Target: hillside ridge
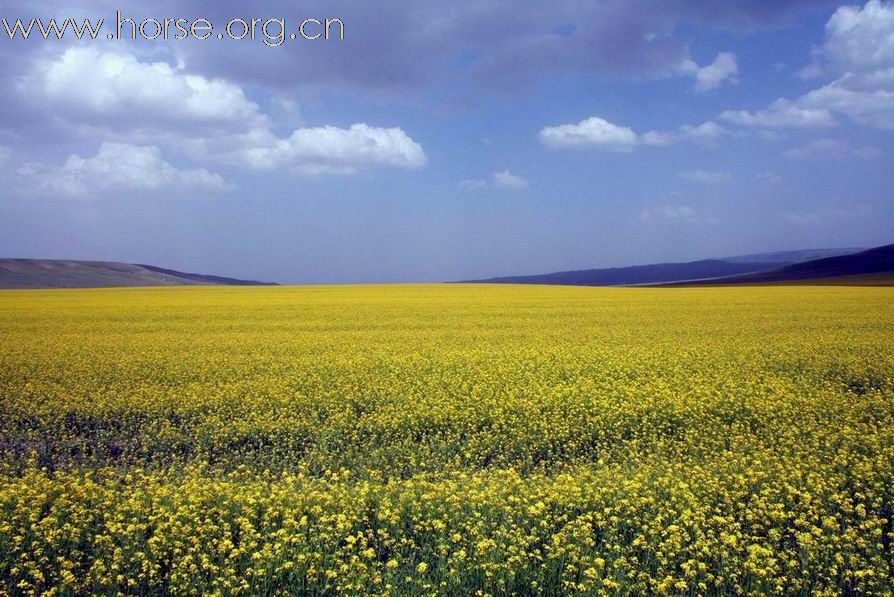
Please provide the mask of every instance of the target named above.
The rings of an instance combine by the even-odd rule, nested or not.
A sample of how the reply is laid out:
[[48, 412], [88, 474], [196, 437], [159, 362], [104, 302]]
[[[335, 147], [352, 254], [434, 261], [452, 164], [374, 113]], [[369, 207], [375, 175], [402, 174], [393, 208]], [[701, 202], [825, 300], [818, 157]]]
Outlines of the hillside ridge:
[[262, 286], [275, 284], [220, 276], [189, 273], [148, 265], [103, 261], [42, 259], [2, 258], [0, 262], [0, 288], [9, 289], [74, 288], [169, 286], [216, 285], [239, 286]]

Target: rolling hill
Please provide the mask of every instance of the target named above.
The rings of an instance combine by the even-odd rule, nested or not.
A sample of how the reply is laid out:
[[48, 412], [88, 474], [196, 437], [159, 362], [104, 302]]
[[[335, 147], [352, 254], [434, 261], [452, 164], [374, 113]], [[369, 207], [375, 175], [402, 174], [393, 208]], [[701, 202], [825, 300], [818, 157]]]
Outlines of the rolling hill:
[[580, 286], [615, 286], [651, 284], [696, 279], [711, 278], [766, 270], [776, 266], [776, 263], [735, 263], [719, 260], [702, 260], [688, 263], [669, 263], [624, 267], [557, 272], [539, 275], [502, 277], [483, 280], [473, 280], [468, 283], [509, 284], [573, 285]]
[[866, 250], [866, 246], [859, 248], [847, 248], [813, 249], [789, 251], [779, 251], [720, 258], [724, 261], [732, 263], [773, 263], [778, 265], [785, 265], [826, 258], [840, 256], [857, 253]]
[[112, 262], [66, 260], [0, 259], [0, 288], [13, 289], [44, 288], [86, 288], [109, 287], [150, 286], [209, 285], [253, 286], [272, 285], [267, 283], [249, 280], [242, 280], [217, 276], [186, 273], [147, 265]]
[[787, 283], [816, 284], [891, 285], [894, 280], [894, 243], [848, 255], [841, 255], [792, 264], [758, 272], [682, 282], [678, 285], [724, 285], [747, 284], [783, 284]]
[[665, 285], [766, 283], [797, 281], [804, 283], [820, 283], [824, 280], [835, 278], [835, 283], [868, 285], [887, 284], [886, 280], [894, 278], [894, 268], [882, 257], [888, 247], [867, 250], [855, 248], [817, 249], [773, 252], [681, 263], [668, 263], [623, 267], [556, 272], [537, 275], [511, 276], [469, 281], [467, 283], [563, 285], [590, 286]]

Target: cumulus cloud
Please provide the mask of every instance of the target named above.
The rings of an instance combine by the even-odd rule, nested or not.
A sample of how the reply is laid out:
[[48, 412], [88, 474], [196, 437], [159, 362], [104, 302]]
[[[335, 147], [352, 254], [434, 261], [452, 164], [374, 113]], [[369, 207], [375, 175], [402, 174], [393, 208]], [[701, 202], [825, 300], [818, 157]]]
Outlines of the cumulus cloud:
[[[325, 44], [285, 44], [272, 53], [261, 47], [247, 47], [237, 52], [213, 43], [185, 44], [177, 49], [192, 61], [221, 75], [278, 88], [343, 85], [369, 91], [398, 92], [441, 84], [472, 83], [478, 88], [515, 89], [562, 75], [607, 76], [638, 80], [680, 75], [679, 65], [691, 55], [685, 27], [692, 25], [745, 30], [778, 25], [801, 11], [829, 6], [831, 0], [741, 0], [733, 3], [713, 0], [575, 0], [479, 0], [475, 2], [447, 3], [435, 0], [391, 0], [385, 3], [349, 3], [349, 35], [336, 47]], [[199, 0], [189, 3], [196, 13], [209, 18], [231, 18], [244, 7], [233, 0]], [[332, 12], [332, 2], [308, 0], [301, 5], [307, 14]], [[289, 8], [287, 0], [272, 0], [264, 5], [273, 15]], [[456, 66], [458, 59], [465, 65], [458, 73]]]
[[493, 173], [493, 183], [496, 188], [509, 189], [522, 189], [527, 188], [528, 184], [527, 180], [510, 172], [509, 170]]
[[[878, 82], [888, 88], [869, 88], [855, 87], [853, 83], [858, 83], [858, 77], [846, 75], [834, 82], [806, 94], [800, 101], [803, 106], [813, 109], [832, 111], [845, 115], [857, 123], [882, 129], [894, 130], [894, 66], [891, 67], [891, 82], [878, 80]], [[891, 36], [894, 37], [894, 29]]]
[[162, 196], [181, 196], [185, 194], [215, 194], [229, 191], [233, 188], [219, 175], [204, 169], [180, 169], [164, 160], [158, 147], [106, 142], [102, 144], [95, 156], [86, 158], [72, 154], [62, 166], [52, 166], [40, 163], [25, 164], [18, 169], [18, 175], [28, 179], [39, 192], [63, 197], [92, 199], [129, 192], [152, 192]]
[[493, 173], [489, 179], [467, 179], [460, 182], [459, 187], [466, 190], [481, 190], [490, 188], [512, 190], [521, 190], [526, 189], [529, 185], [528, 181], [524, 178], [514, 174], [508, 170], [504, 170]]
[[150, 124], [217, 124], [256, 126], [265, 121], [257, 104], [249, 100], [241, 88], [230, 82], [187, 73], [183, 69], [164, 62], [142, 62], [134, 55], [125, 51], [102, 51], [94, 47], [70, 47], [57, 57], [41, 64], [35, 70], [34, 81], [29, 81], [22, 93], [39, 95], [57, 112], [74, 115], [80, 119], [94, 117], [106, 124], [112, 118], [117, 128], [128, 128]]
[[[71, 127], [90, 137], [128, 143], [134, 140], [150, 140], [147, 145], [166, 143], [183, 147], [194, 159], [209, 159], [257, 170], [283, 169], [306, 174], [349, 174], [366, 167], [392, 167], [415, 168], [425, 165], [427, 159], [421, 147], [399, 128], [376, 128], [360, 123], [346, 129], [332, 126], [296, 128], [285, 139], [274, 133], [272, 119], [237, 85], [228, 81], [190, 74], [182, 63], [174, 66], [164, 62], [146, 62], [125, 51], [103, 51], [90, 47], [72, 47], [43, 65], [35, 75], [37, 92], [48, 102], [55, 115], [76, 123]], [[303, 120], [295, 100], [277, 97], [271, 103], [279, 125]]]
[[594, 116], [584, 120], [577, 124], [569, 124], [547, 127], [540, 132], [540, 139], [546, 146], [554, 149], [565, 148], [577, 148], [592, 147], [614, 151], [629, 152], [638, 144], [638, 136], [632, 129], [614, 124], [602, 118]]
[[547, 127], [540, 132], [541, 143], [552, 149], [577, 148], [593, 148], [619, 152], [629, 152], [639, 145], [652, 146], [664, 146], [683, 141], [693, 141], [711, 144], [728, 132], [715, 122], [709, 121], [697, 126], [684, 125], [673, 131], [650, 131], [640, 134], [627, 127], [618, 125], [599, 117], [591, 117], [577, 124], [569, 124]]
[[861, 146], [855, 147], [846, 140], [838, 139], [819, 139], [798, 147], [787, 150], [783, 153], [784, 157], [792, 159], [800, 159], [818, 157], [833, 157], [837, 158], [850, 156], [865, 159], [872, 159], [880, 157], [883, 153], [879, 148], [872, 146]]
[[711, 64], [701, 67], [690, 59], [684, 60], [679, 69], [683, 73], [694, 77], [696, 81], [695, 90], [701, 92], [706, 92], [717, 88], [726, 83], [733, 84], [738, 84], [738, 66], [736, 54], [728, 52], [720, 52]]
[[695, 126], [691, 125], [684, 125], [680, 127], [675, 131], [650, 131], [640, 135], [640, 141], [643, 145], [660, 146], [668, 145], [682, 141], [694, 141], [711, 145], [715, 144], [719, 139], [728, 133], [725, 128], [713, 121], [708, 121], [700, 125]]
[[837, 122], [831, 112], [823, 107], [806, 107], [786, 99], [780, 98], [773, 102], [768, 108], [754, 112], [742, 110], [738, 111], [726, 111], [721, 114], [720, 118], [732, 123], [745, 126], [767, 128], [826, 128], [836, 126]]
[[729, 132], [725, 128], [713, 121], [708, 121], [698, 126], [685, 125], [681, 126], [677, 133], [678, 138], [684, 140], [692, 140], [706, 142], [713, 142]]
[[733, 123], [750, 126], [775, 127], [818, 127], [834, 125], [835, 115], [840, 115], [860, 124], [881, 129], [894, 130], [894, 2], [871, 0], [863, 6], [843, 6], [838, 8], [826, 24], [824, 43], [814, 54], [814, 61], [802, 71], [803, 78], [833, 77], [832, 81], [793, 100], [780, 98], [768, 108], [754, 113], [743, 111], [727, 111], [721, 116]]
[[289, 137], [279, 138], [271, 130], [263, 128], [230, 138], [223, 144], [198, 141], [187, 144], [187, 148], [196, 156], [212, 159], [254, 170], [284, 169], [304, 174], [350, 174], [367, 167], [419, 168], [427, 164], [427, 157], [421, 146], [399, 128], [378, 128], [361, 123], [346, 128], [330, 126], [295, 129]]
[[723, 171], [709, 171], [700, 169], [685, 171], [678, 173], [678, 176], [691, 182], [707, 184], [719, 184], [729, 182], [734, 178], [731, 173]]
[[[262, 88], [273, 95], [347, 87], [365, 93], [398, 93], [441, 86], [474, 85], [477, 90], [536, 84], [548, 78], [567, 75], [606, 76], [637, 80], [681, 75], [680, 66], [691, 54], [684, 27], [704, 25], [739, 30], [774, 26], [803, 11], [827, 6], [831, 0], [790, 0], [783, 2], [752, 0], [719, 3], [714, 0], [606, 0], [594, 3], [583, 0], [484, 0], [459, 4], [425, 0], [395, 0], [384, 3], [352, 3], [345, 16], [350, 28], [345, 40], [336, 43], [285, 44], [273, 51], [260, 44], [195, 43], [163, 44], [189, 67], [181, 70], [175, 61], [161, 63], [174, 73], [163, 72], [159, 93], [169, 84], [182, 85], [184, 75], [200, 73], [206, 82], [228, 81], [248, 89]], [[31, 76], [28, 93], [21, 94], [0, 86], [0, 104], [5, 104], [0, 119], [22, 129], [37, 120], [17, 117], [30, 113], [44, 82]], [[0, 55], [0, 72], [20, 74], [36, 72], [33, 57], [44, 54], [49, 45], [27, 43]], [[196, 0], [189, 3], [189, 15], [223, 23], [243, 11], [244, 3], [233, 0]], [[134, 20], [182, 10], [182, 1], [162, 0], [127, 8]], [[108, 13], [108, 0], [83, 0], [77, 4], [84, 15]], [[332, 3], [324, 0], [303, 1], [301, 11], [307, 14], [332, 14]], [[264, 5], [270, 14], [287, 13], [295, 3], [288, 0], [272, 0]], [[126, 70], [153, 75], [160, 58], [137, 59], [137, 68]], [[105, 55], [123, 52], [124, 45], [101, 43], [86, 49]], [[10, 13], [30, 14], [26, 0], [7, 0]], [[109, 86], [97, 84], [76, 102], [94, 106], [96, 92]], [[69, 80], [81, 88], [85, 83], [60, 66], [58, 82]], [[40, 4], [48, 11], [63, 11], [69, 4], [56, 0]], [[158, 124], [159, 118], [147, 114], [144, 123]], [[130, 77], [125, 74], [111, 77], [121, 83]], [[235, 96], [231, 108], [238, 112], [239, 98]], [[150, 85], [144, 80], [135, 82], [141, 89]], [[64, 110], [64, 99], [55, 106]]]
[[837, 72], [850, 72], [867, 73], [890, 68], [894, 65], [894, 4], [877, 0], [871, 0], [862, 7], [856, 6], [842, 6], [835, 12], [826, 25], [826, 37], [823, 48], [825, 57]]

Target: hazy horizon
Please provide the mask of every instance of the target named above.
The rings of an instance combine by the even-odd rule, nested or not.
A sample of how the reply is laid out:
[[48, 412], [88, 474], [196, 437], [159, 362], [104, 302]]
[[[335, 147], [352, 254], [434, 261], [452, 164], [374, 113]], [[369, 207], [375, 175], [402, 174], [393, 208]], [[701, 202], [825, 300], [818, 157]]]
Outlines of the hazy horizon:
[[703, 259], [792, 250], [878, 246], [892, 242], [894, 171], [885, 167], [894, 148], [894, 3], [875, 0], [855, 4], [814, 0], [781, 3], [636, 0], [533, 2], [494, 0], [461, 5], [403, 0], [379, 7], [342, 2], [270, 2], [248, 14], [243, 3], [199, 0], [184, 7], [172, 0], [128, 8], [103, 0], [85, 0], [75, 9], [62, 2], [9, 1], [2, 16], [7, 19], [104, 19], [110, 31], [118, 8], [130, 19], [180, 17], [222, 24], [233, 18], [282, 18], [290, 32], [302, 18], [343, 20], [344, 39], [287, 41], [273, 48], [257, 40], [142, 40], [9, 39], [0, 27], [0, 185], [0, 257], [138, 262], [181, 271], [285, 283], [435, 282]]
[[[0, 255], [0, 261], [7, 259], [17, 260], [52, 261], [79, 261], [103, 263], [121, 263], [135, 265], [143, 265], [176, 271], [182, 273], [231, 278], [246, 280], [248, 279], [230, 275], [226, 272], [205, 272], [178, 270], [174, 268], [168, 268], [163, 265], [140, 262], [124, 262], [113, 259], [73, 259], [65, 257], [25, 257]], [[472, 281], [472, 279], [456, 280], [448, 280], [398, 280], [387, 282], [382, 282], [375, 280], [352, 282], [284, 282], [277, 280], [253, 280], [259, 282], [283, 285], [343, 285], [366, 284], [439, 283], [452, 283], [466, 281]], [[708, 256], [691, 260], [692, 261], [733, 259], [794, 252], [815, 252], [845, 250], [852, 250], [857, 251], [876, 247], [810, 247], [812, 248], [771, 251], [738, 255]], [[512, 278], [543, 274], [558, 273], [568, 271], [577, 271], [607, 269], [617, 268], [622, 269], [641, 266], [646, 266], [677, 262], [643, 262], [603, 266], [594, 268], [587, 267], [568, 270], [562, 270], [515, 273], [496, 276], [491, 278]]]

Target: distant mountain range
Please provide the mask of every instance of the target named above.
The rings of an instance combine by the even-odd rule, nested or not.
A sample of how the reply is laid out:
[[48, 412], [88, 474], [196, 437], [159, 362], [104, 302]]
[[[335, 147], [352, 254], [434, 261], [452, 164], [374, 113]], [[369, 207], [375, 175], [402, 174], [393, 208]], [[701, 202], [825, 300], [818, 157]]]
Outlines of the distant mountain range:
[[839, 283], [847, 283], [848, 276], [860, 276], [860, 280], [853, 279], [853, 283], [881, 283], [894, 278], [894, 269], [889, 256], [894, 245], [867, 250], [856, 248], [820, 249], [767, 253], [681, 263], [670, 263], [625, 267], [558, 272], [539, 275], [502, 277], [483, 280], [473, 280], [468, 283], [567, 285], [591, 286], [664, 285], [774, 283], [829, 279], [837, 278]]
[[252, 286], [272, 285], [267, 283], [216, 276], [186, 273], [147, 265], [111, 262], [60, 260], [0, 259], [0, 288], [22, 289], [31, 288], [85, 288], [108, 287], [204, 285]]

